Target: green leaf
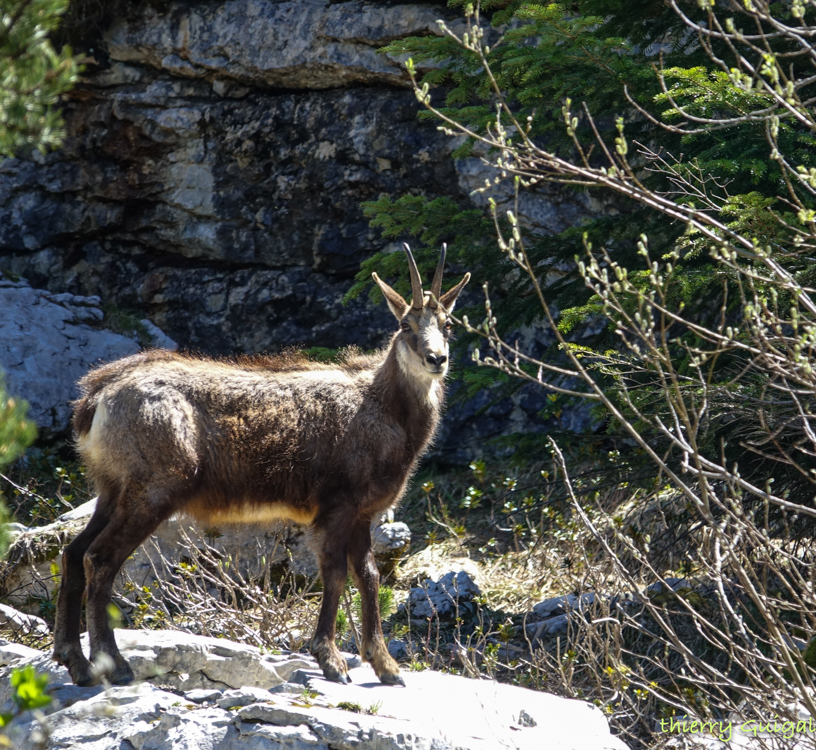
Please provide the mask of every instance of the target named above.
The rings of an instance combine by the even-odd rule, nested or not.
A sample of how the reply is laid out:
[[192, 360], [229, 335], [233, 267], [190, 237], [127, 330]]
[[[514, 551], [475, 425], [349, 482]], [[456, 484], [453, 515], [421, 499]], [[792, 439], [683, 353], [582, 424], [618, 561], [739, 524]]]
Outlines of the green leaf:
[[14, 703], [22, 710], [30, 710], [44, 707], [52, 701], [51, 697], [45, 693], [48, 682], [47, 675], [37, 673], [31, 664], [12, 672], [11, 681]]

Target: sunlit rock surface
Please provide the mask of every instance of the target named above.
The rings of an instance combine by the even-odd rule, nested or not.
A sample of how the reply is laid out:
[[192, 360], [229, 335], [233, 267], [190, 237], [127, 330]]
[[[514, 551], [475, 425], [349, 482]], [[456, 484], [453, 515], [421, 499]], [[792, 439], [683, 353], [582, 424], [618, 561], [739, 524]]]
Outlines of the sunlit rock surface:
[[8, 680], [11, 669], [28, 663], [49, 674], [55, 703], [41, 725], [28, 716], [17, 720], [10, 733], [20, 750], [85, 746], [92, 741], [94, 750], [117, 750], [121, 748], [227, 750], [251, 747], [283, 747], [295, 750], [490, 750], [503, 747], [534, 750], [626, 750], [626, 744], [610, 734], [605, 715], [591, 704], [486, 680], [475, 680], [434, 672], [403, 672], [406, 688], [382, 686], [368, 664], [349, 669], [353, 685], [326, 682], [312, 658], [301, 654], [264, 655], [252, 647], [169, 631], [116, 631], [122, 653], [143, 681], [123, 688], [79, 688], [68, 683], [67, 671], [51, 662], [49, 654], [18, 646], [0, 646], [0, 676], [0, 701], [9, 706]]

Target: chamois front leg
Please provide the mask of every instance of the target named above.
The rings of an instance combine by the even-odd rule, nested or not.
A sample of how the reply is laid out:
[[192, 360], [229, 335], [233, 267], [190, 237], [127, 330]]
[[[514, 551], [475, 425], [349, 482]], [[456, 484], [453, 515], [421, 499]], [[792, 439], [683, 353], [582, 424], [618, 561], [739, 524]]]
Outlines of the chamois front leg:
[[335, 643], [337, 614], [340, 600], [345, 586], [347, 575], [347, 551], [345, 530], [332, 527], [331, 531], [322, 531], [323, 538], [320, 547], [320, 569], [323, 586], [323, 597], [317, 625], [310, 647], [311, 652], [317, 659], [326, 679], [346, 684], [351, 682], [347, 669], [347, 663], [340, 653]]
[[371, 664], [381, 682], [388, 685], [405, 685], [397, 663], [388, 653], [383, 637], [379, 607], [379, 574], [372, 547], [370, 528], [370, 520], [358, 520], [352, 531], [348, 555], [355, 583], [361, 593], [362, 607], [362, 639], [361, 656]]

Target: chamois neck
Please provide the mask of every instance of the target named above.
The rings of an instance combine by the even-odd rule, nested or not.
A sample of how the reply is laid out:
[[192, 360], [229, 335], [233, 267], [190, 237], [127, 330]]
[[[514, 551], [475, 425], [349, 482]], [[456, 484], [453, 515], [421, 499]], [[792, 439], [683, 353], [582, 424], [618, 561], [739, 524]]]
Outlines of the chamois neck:
[[433, 379], [406, 366], [405, 361], [412, 352], [401, 352], [399, 347], [409, 348], [397, 335], [392, 341], [388, 352], [374, 380], [387, 410], [392, 414], [405, 430], [415, 451], [420, 451], [432, 437], [437, 425], [444, 396], [444, 382], [440, 379]]

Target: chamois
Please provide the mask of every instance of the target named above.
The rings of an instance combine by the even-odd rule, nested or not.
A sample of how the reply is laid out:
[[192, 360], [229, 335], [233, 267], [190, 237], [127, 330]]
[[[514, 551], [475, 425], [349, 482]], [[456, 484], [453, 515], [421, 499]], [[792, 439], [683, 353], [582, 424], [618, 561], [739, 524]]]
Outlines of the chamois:
[[[82, 396], [75, 402], [73, 421], [76, 442], [99, 497], [88, 526], [64, 549], [54, 637], [54, 659], [67, 667], [75, 684], [89, 685], [104, 673], [114, 683], [128, 683], [134, 675], [117, 648], [107, 611], [115, 576], [129, 555], [165, 520], [178, 512], [206, 522], [260, 522], [284, 517], [312, 527], [325, 591], [311, 648], [327, 679], [349, 683], [346, 665], [335, 644], [335, 621], [349, 566], [362, 598], [362, 656], [371, 663], [381, 683], [405, 685], [384, 644], [378, 605], [379, 576], [372, 550], [370, 527], [373, 518], [395, 504], [433, 436], [439, 420], [447, 368], [450, 313], [470, 274], [443, 295], [441, 287], [445, 256], [444, 246], [429, 292], [425, 292], [409, 247], [405, 245], [412, 287], [412, 304], [372, 273], [400, 327], [387, 348], [374, 355], [348, 354], [335, 366], [289, 357], [253, 357], [219, 360], [159, 350], [146, 351], [94, 369], [78, 382]], [[86, 613], [90, 642], [90, 662], [79, 645], [82, 596], [87, 591]]]

